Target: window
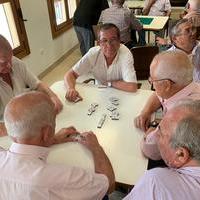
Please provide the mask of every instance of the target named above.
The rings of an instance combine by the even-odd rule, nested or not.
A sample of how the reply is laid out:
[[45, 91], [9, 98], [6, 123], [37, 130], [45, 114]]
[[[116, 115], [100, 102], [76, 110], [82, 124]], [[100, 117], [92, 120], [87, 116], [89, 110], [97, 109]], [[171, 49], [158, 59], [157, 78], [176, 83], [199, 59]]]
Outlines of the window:
[[72, 27], [72, 18], [74, 14], [75, 10], [77, 6], [78, 0], [47, 0], [47, 1], [49, 12], [50, 21], [52, 33], [52, 37], [54, 38], [61, 34], [67, 30]]
[[10, 43], [13, 49], [13, 51], [14, 55], [20, 58], [21, 58], [29, 54], [30, 52], [25, 29], [24, 25], [23, 18], [19, 2], [19, 0], [14, 0], [16, 1], [10, 0], [0, 0], [0, 34], [2, 34]]

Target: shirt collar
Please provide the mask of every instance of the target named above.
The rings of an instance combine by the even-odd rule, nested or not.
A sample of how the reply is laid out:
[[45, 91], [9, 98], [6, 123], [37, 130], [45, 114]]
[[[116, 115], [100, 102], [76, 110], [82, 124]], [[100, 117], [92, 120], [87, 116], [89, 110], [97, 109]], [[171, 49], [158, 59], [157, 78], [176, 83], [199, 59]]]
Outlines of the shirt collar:
[[39, 158], [38, 159], [46, 161], [47, 159], [47, 157], [50, 151], [50, 148], [44, 147], [33, 145], [20, 144], [18, 143], [13, 142], [10, 148], [9, 149], [10, 152], [18, 154], [29, 155], [35, 157]]

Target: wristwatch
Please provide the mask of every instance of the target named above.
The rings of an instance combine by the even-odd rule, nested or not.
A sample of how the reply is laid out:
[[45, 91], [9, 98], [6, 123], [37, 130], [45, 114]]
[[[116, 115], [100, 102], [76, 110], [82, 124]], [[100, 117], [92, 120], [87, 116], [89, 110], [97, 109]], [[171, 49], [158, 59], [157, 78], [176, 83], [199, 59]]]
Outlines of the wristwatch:
[[112, 87], [112, 82], [108, 81], [110, 82], [107, 82], [107, 86], [110, 87]]

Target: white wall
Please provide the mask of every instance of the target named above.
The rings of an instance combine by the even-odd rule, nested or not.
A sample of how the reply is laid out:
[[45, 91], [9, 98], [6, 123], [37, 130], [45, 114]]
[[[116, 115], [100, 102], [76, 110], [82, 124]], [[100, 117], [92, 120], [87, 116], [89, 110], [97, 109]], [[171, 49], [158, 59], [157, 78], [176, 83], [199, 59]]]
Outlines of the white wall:
[[68, 51], [72, 48], [78, 43], [75, 32], [72, 28], [64, 33], [53, 40], [52, 37], [50, 24], [47, 4], [47, 0], [20, 0], [20, 3], [24, 19], [29, 20], [25, 24], [27, 35], [31, 53], [29, 55], [22, 59], [27, 65], [31, 70], [31, 71], [37, 75], [41, 73]]

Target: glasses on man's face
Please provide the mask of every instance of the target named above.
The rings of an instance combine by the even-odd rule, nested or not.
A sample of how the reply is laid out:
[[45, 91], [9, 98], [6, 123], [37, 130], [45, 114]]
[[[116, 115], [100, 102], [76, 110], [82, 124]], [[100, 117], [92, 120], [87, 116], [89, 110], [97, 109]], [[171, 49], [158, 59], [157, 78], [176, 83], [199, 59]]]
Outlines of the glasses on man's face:
[[105, 39], [103, 39], [99, 40], [100, 44], [105, 45], [109, 45], [107, 44], [111, 45], [114, 45], [118, 43], [119, 43], [119, 39], [117, 38], [113, 38], [109, 40]]
[[167, 78], [161, 79], [157, 79], [153, 80], [150, 76], [148, 79], [148, 81], [151, 85], [155, 82], [164, 81], [169, 81], [174, 84], [175, 82], [172, 80]]

